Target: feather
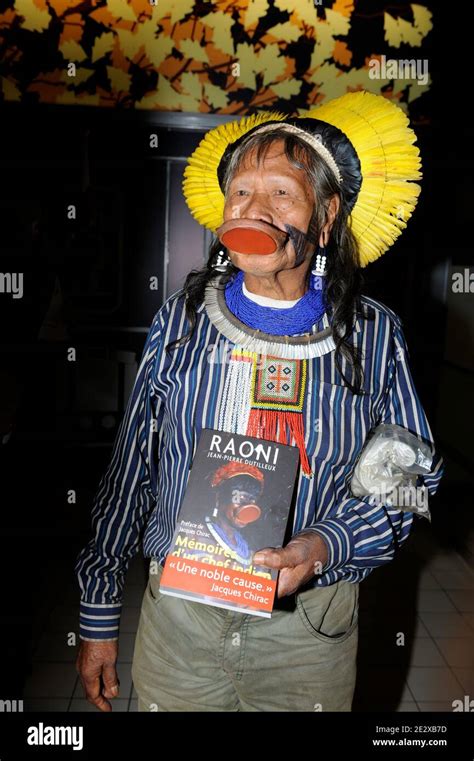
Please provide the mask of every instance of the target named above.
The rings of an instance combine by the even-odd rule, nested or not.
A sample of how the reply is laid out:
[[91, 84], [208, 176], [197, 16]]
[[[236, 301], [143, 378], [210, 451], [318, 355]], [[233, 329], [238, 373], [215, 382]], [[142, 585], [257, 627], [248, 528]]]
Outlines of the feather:
[[[422, 178], [419, 148], [415, 145], [416, 135], [409, 125], [409, 121], [403, 110], [385, 97], [364, 91], [346, 94], [299, 115], [302, 118], [312, 118], [327, 122], [341, 130], [351, 142], [361, 163], [362, 183], [360, 191], [349, 218], [349, 223], [358, 243], [361, 268], [385, 253], [402, 232], [415, 208], [422, 187], [414, 181]], [[214, 128], [207, 133], [189, 159], [184, 173], [183, 190], [187, 204], [196, 220], [214, 232], [222, 224], [225, 200], [219, 184], [217, 169], [227, 146], [256, 126], [271, 121], [283, 121], [287, 117], [279, 112], [261, 112]]]

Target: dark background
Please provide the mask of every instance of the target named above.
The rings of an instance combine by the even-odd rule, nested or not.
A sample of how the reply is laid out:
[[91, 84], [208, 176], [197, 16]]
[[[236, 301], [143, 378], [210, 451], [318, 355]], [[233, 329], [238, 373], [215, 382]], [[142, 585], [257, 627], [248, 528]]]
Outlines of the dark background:
[[[72, 569], [77, 553], [88, 540], [91, 499], [106, 466], [149, 325], [165, 297], [178, 288], [186, 271], [202, 262], [209, 239], [188, 213], [179, 188], [185, 160], [217, 117], [198, 115], [3, 103], [0, 116], [2, 134], [0, 204], [1, 272], [25, 272], [23, 300], [0, 294], [1, 355], [0, 376], [0, 433], [13, 433], [0, 449], [1, 485], [1, 537], [0, 552], [2, 659], [0, 695], [20, 697], [42, 621], [66, 588], [75, 583]], [[366, 292], [394, 309], [403, 319], [416, 384], [447, 466], [447, 475], [432, 506], [432, 531], [443, 545], [453, 547], [472, 560], [473, 548], [472, 496], [474, 456], [471, 431], [474, 360], [472, 294], [453, 295], [450, 288], [452, 268], [472, 267], [473, 145], [474, 129], [468, 116], [470, 23], [464, 5], [455, 13], [444, 5], [435, 16], [429, 57], [433, 88], [415, 103], [415, 124], [424, 165], [423, 192], [416, 212], [399, 241], [389, 253], [366, 269]], [[67, 205], [77, 204], [77, 220], [67, 220]], [[67, 349], [76, 347], [77, 362], [67, 362]], [[148, 146], [152, 133], [159, 135], [159, 149]], [[158, 277], [158, 290], [149, 290], [149, 277]], [[67, 502], [70, 489], [76, 491], [76, 503]]]

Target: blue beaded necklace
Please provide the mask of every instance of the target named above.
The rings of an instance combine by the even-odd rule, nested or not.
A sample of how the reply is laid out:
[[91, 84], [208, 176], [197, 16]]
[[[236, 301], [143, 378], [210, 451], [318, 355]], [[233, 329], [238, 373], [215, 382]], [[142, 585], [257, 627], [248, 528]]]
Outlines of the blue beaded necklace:
[[297, 335], [310, 332], [314, 324], [320, 320], [326, 310], [323, 293], [323, 289], [316, 289], [312, 287], [290, 308], [277, 308], [261, 305], [250, 299], [243, 293], [242, 286], [244, 278], [244, 271], [239, 271], [236, 275], [225, 287], [225, 299], [228, 309], [242, 322], [251, 328], [258, 329], [266, 333], [276, 335]]
[[217, 523], [213, 523], [210, 519], [206, 517], [206, 524], [212, 535], [220, 545], [222, 547], [226, 550], [235, 555], [235, 559], [242, 563], [246, 564], [250, 562], [252, 555], [248, 544], [239, 532], [235, 532], [234, 538], [234, 542], [232, 542], [225, 532]]

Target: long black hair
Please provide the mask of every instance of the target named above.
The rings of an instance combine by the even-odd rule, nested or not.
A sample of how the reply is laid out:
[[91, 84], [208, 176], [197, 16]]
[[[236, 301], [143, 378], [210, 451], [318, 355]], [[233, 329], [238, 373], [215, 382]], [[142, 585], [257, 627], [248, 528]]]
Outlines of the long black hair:
[[[310, 225], [317, 240], [327, 221], [329, 204], [334, 195], [339, 195], [341, 202], [333, 224], [326, 247], [325, 299], [329, 320], [336, 346], [335, 353], [336, 367], [344, 383], [356, 394], [362, 393], [363, 374], [359, 350], [348, 339], [352, 333], [357, 315], [370, 319], [363, 311], [360, 298], [364, 280], [359, 264], [357, 244], [349, 223], [350, 208], [341, 194], [336, 178], [326, 163], [300, 136], [285, 131], [277, 126], [263, 133], [255, 133], [239, 143], [227, 165], [223, 181], [223, 191], [226, 195], [231, 180], [251, 151], [255, 149], [254, 159], [258, 167], [264, 158], [270, 145], [277, 140], [283, 141], [285, 154], [289, 162], [295, 167], [306, 171], [309, 181], [315, 192], [315, 205]], [[229, 261], [224, 275], [216, 269], [218, 253], [226, 248], [216, 239], [211, 243], [207, 262], [201, 269], [193, 270], [187, 275], [183, 288], [186, 315], [190, 329], [186, 335], [168, 344], [167, 351], [181, 345], [190, 339], [196, 324], [196, 309], [203, 302], [205, 289], [211, 280], [221, 274], [220, 287], [224, 288], [226, 284], [239, 270]], [[342, 367], [343, 356], [351, 368], [351, 379], [347, 377]], [[307, 286], [309, 287], [310, 274], [318, 249], [314, 253], [307, 274]]]

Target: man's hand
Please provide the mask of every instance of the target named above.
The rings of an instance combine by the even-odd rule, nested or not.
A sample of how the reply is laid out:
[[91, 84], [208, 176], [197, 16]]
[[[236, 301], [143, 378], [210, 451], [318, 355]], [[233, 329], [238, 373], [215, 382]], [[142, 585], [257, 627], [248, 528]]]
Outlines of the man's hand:
[[112, 699], [119, 696], [119, 682], [116, 670], [116, 664], [118, 653], [118, 641], [91, 641], [81, 640], [76, 665], [87, 700], [102, 711], [107, 712], [112, 710], [111, 703], [106, 698]]
[[314, 532], [308, 531], [295, 536], [284, 548], [277, 549], [273, 548], [267, 548], [257, 551], [252, 559], [254, 564], [280, 570], [277, 591], [277, 597], [293, 594], [301, 586], [312, 578], [316, 573], [320, 573], [327, 561], [328, 555], [327, 545], [322, 537]]

